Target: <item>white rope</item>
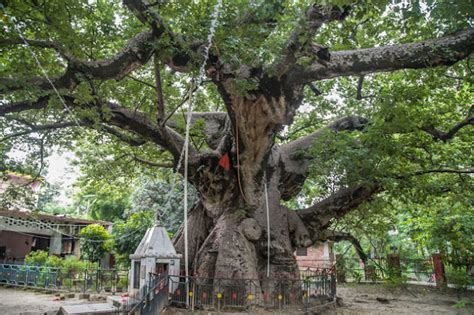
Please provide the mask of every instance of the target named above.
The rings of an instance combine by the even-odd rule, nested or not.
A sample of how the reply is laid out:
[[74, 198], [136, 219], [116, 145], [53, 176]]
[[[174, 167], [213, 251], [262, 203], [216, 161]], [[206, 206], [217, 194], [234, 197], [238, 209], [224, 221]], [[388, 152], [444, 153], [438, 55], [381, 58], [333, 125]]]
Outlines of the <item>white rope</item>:
[[[34, 51], [31, 47], [26, 39], [23, 35], [18, 27], [17, 23], [14, 18], [9, 16], [6, 12], [3, 6], [2, 7], [0, 3], [0, 7], [4, 13], [5, 16], [13, 21], [13, 25], [15, 30], [18, 34], [21, 39], [34, 59], [37, 65], [40, 69], [43, 75], [51, 86], [63, 106], [70, 115], [72, 119], [76, 126], [81, 127], [79, 121], [74, 113], [71, 109], [66, 103], [51, 79], [50, 78], [46, 70], [42, 65], [39, 59]], [[176, 175], [180, 169], [184, 154], [184, 146], [181, 152], [175, 175], [173, 177], [172, 186], [167, 198], [169, 203], [176, 184]], [[103, 161], [105, 160], [102, 152], [97, 149], [99, 147], [93, 146], [94, 150], [99, 158]], [[128, 236], [140, 231], [140, 227], [138, 227], [129, 234], [124, 236]], [[112, 172], [110, 167], [107, 163], [103, 163], [111, 174]], [[71, 237], [70, 235], [60, 232], [58, 232], [66, 236]], [[203, 74], [204, 74], [204, 71], [199, 72]], [[206, 54], [208, 50], [208, 46], [206, 52]], [[207, 63], [207, 57], [206, 60]]]
[[270, 224], [269, 205], [268, 200], [267, 183], [266, 172], [264, 172], [264, 190], [265, 196], [266, 210], [267, 230], [267, 268], [266, 273], [268, 279], [270, 276], [270, 228]]
[[[187, 184], [188, 170], [189, 137], [192, 114], [192, 100], [193, 88], [190, 88], [189, 92], [187, 117], [186, 124], [186, 132], [184, 146], [183, 150], [181, 152], [176, 172], [177, 174], [180, 167], [183, 156], [184, 154], [184, 234], [185, 256], [185, 272], [186, 276], [189, 276], [188, 247], [188, 237], [187, 214], [188, 202], [187, 198], [188, 188]], [[202, 83], [205, 72], [205, 67], [209, 57], [209, 50], [214, 36], [222, 0], [217, 0], [217, 3], [215, 4], [213, 13], [211, 17], [211, 23], [209, 33], [207, 39], [207, 44], [204, 48], [204, 59], [199, 71], [195, 86], [199, 87]], [[42, 73], [57, 95], [61, 103], [71, 116], [76, 125], [80, 127], [79, 121], [72, 111], [66, 103], [45, 70], [35, 53], [32, 49], [27, 40], [23, 36], [16, 23], [13, 23], [15, 29], [18, 34], [35, 60]], [[172, 193], [175, 183], [175, 178], [174, 176], [172, 188], [170, 194]], [[4, 10], [4, 15], [10, 18]]]
[[36, 54], [31, 47], [28, 42], [23, 35], [18, 27], [18, 25], [14, 18], [10, 17], [3, 8], [4, 14], [7, 18], [12, 19], [13, 23], [12, 23], [15, 30], [18, 34], [21, 39], [24, 43], [32, 56], [34, 58], [35, 62], [54, 91], [57, 95], [60, 101], [69, 114], [71, 115], [74, 122], [79, 128], [80, 126], [79, 121], [70, 108], [68, 107], [63, 98], [53, 83], [44, 67], [43, 67]]
[[[189, 138], [192, 115], [192, 103], [193, 89], [192, 86], [189, 90], [188, 105], [184, 149], [184, 219], [184, 248], [185, 270], [185, 276], [189, 277], [189, 268], [188, 245], [188, 214], [187, 216], [188, 208], [188, 168]], [[214, 36], [222, 0], [217, 0], [216, 4], [215, 4], [213, 13], [211, 17], [211, 23], [207, 39], [207, 43], [204, 49], [204, 59], [201, 65], [196, 82], [196, 87], [199, 87], [205, 74], [205, 69], [209, 56], [209, 50]]]
[[[50, 85], [57, 96], [60, 102], [71, 117], [74, 123], [80, 130], [81, 126], [79, 120], [75, 114], [71, 109], [66, 103], [64, 99], [50, 78], [47, 71], [42, 65], [37, 55], [23, 35], [21, 31], [18, 26], [18, 23], [15, 18], [10, 16], [6, 11], [4, 7], [0, 3], [0, 8], [3, 12], [4, 16], [12, 20], [13, 27], [23, 42], [34, 59], [36, 64], [40, 69], [43, 75]], [[102, 160], [104, 166], [106, 167], [110, 174], [113, 174], [112, 170], [106, 160], [103, 152], [98, 150], [98, 146], [93, 146], [93, 149], [99, 158], [99, 160]]]

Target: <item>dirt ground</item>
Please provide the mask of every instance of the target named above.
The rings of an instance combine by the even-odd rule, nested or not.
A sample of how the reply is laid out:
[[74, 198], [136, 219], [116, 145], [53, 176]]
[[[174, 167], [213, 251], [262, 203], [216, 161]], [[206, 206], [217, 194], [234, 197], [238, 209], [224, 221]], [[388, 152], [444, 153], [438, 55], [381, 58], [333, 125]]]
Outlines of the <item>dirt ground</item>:
[[50, 315], [57, 314], [61, 306], [66, 305], [72, 305], [88, 303], [100, 303], [96, 301], [92, 302], [75, 298], [66, 299], [58, 301], [54, 294], [47, 294], [30, 290], [25, 290], [21, 288], [7, 288], [0, 285], [0, 315], [43, 315], [45, 314]]
[[[337, 290], [337, 296], [342, 297], [344, 306], [338, 307], [333, 314], [342, 315], [365, 314], [363, 315], [427, 314], [474, 314], [474, 291], [460, 291], [452, 289], [442, 290], [430, 287], [412, 286], [405, 288], [390, 288], [383, 285], [357, 284], [352, 285], [338, 285]], [[460, 307], [463, 303], [465, 307]], [[457, 303], [458, 307], [453, 306]]]
[[[333, 315], [351, 315], [360, 314], [364, 315], [427, 314], [459, 314], [463, 315], [474, 314], [474, 291], [462, 292], [453, 289], [445, 290], [438, 290], [434, 288], [414, 286], [402, 289], [391, 289], [382, 285], [363, 285], [338, 285], [337, 295], [343, 298], [344, 305], [329, 313]], [[56, 301], [54, 294], [49, 294], [16, 288], [6, 288], [0, 286], [0, 315], [34, 315], [45, 314], [52, 315], [57, 313], [61, 305], [72, 305], [86, 303], [99, 303], [96, 301], [88, 301], [75, 298]], [[458, 301], [464, 301], [465, 307], [454, 308], [455, 303], [462, 304]]]

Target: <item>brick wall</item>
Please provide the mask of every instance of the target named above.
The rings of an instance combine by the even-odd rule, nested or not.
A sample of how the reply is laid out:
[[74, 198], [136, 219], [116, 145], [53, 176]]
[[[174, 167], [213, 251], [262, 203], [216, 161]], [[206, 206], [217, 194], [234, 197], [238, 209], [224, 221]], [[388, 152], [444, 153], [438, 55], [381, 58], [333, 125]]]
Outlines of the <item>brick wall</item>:
[[331, 267], [334, 261], [333, 242], [325, 242], [306, 248], [306, 256], [304, 249], [297, 250], [294, 254], [296, 258], [298, 266], [302, 269], [306, 269], [325, 268]]
[[6, 259], [22, 259], [31, 251], [32, 243], [32, 236], [23, 235], [21, 234], [9, 231], [0, 231], [0, 247], [6, 247]]

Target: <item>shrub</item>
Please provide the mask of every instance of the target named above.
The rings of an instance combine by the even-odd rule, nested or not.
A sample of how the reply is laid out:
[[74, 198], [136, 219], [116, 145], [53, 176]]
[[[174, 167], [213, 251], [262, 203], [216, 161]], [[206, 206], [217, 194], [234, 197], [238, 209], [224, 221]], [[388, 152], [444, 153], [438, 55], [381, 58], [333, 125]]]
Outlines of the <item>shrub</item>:
[[63, 266], [66, 272], [76, 273], [80, 272], [87, 267], [87, 263], [80, 260], [75, 256], [67, 256], [63, 261]]
[[408, 286], [408, 280], [409, 280], [407, 276], [402, 274], [399, 269], [393, 268], [388, 268], [386, 271], [387, 276], [386, 281], [384, 285], [389, 288], [404, 288]]
[[82, 239], [81, 242], [81, 252], [83, 257], [91, 262], [99, 262], [105, 254], [106, 252], [110, 251], [111, 247], [110, 240], [111, 236], [103, 226], [96, 224], [91, 224], [81, 230], [80, 235]]
[[33, 251], [28, 254], [25, 258], [25, 265], [32, 265], [41, 266], [45, 265], [49, 257], [48, 251], [38, 250], [37, 251]]
[[446, 272], [447, 281], [455, 286], [455, 288], [462, 289], [466, 289], [469, 287], [474, 285], [474, 279], [469, 276], [465, 270], [457, 268], [454, 268]]
[[46, 261], [45, 264], [45, 265], [49, 267], [62, 268], [64, 262], [62, 258], [55, 256], [49, 256]]

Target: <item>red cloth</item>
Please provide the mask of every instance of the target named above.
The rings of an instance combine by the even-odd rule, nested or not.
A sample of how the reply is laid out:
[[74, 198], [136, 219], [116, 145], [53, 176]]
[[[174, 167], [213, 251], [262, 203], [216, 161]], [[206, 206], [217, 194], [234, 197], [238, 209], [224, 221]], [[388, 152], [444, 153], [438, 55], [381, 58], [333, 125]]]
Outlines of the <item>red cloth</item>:
[[219, 161], [219, 166], [221, 166], [224, 170], [229, 171], [230, 169], [230, 162], [229, 158], [228, 153], [225, 153], [221, 158]]

